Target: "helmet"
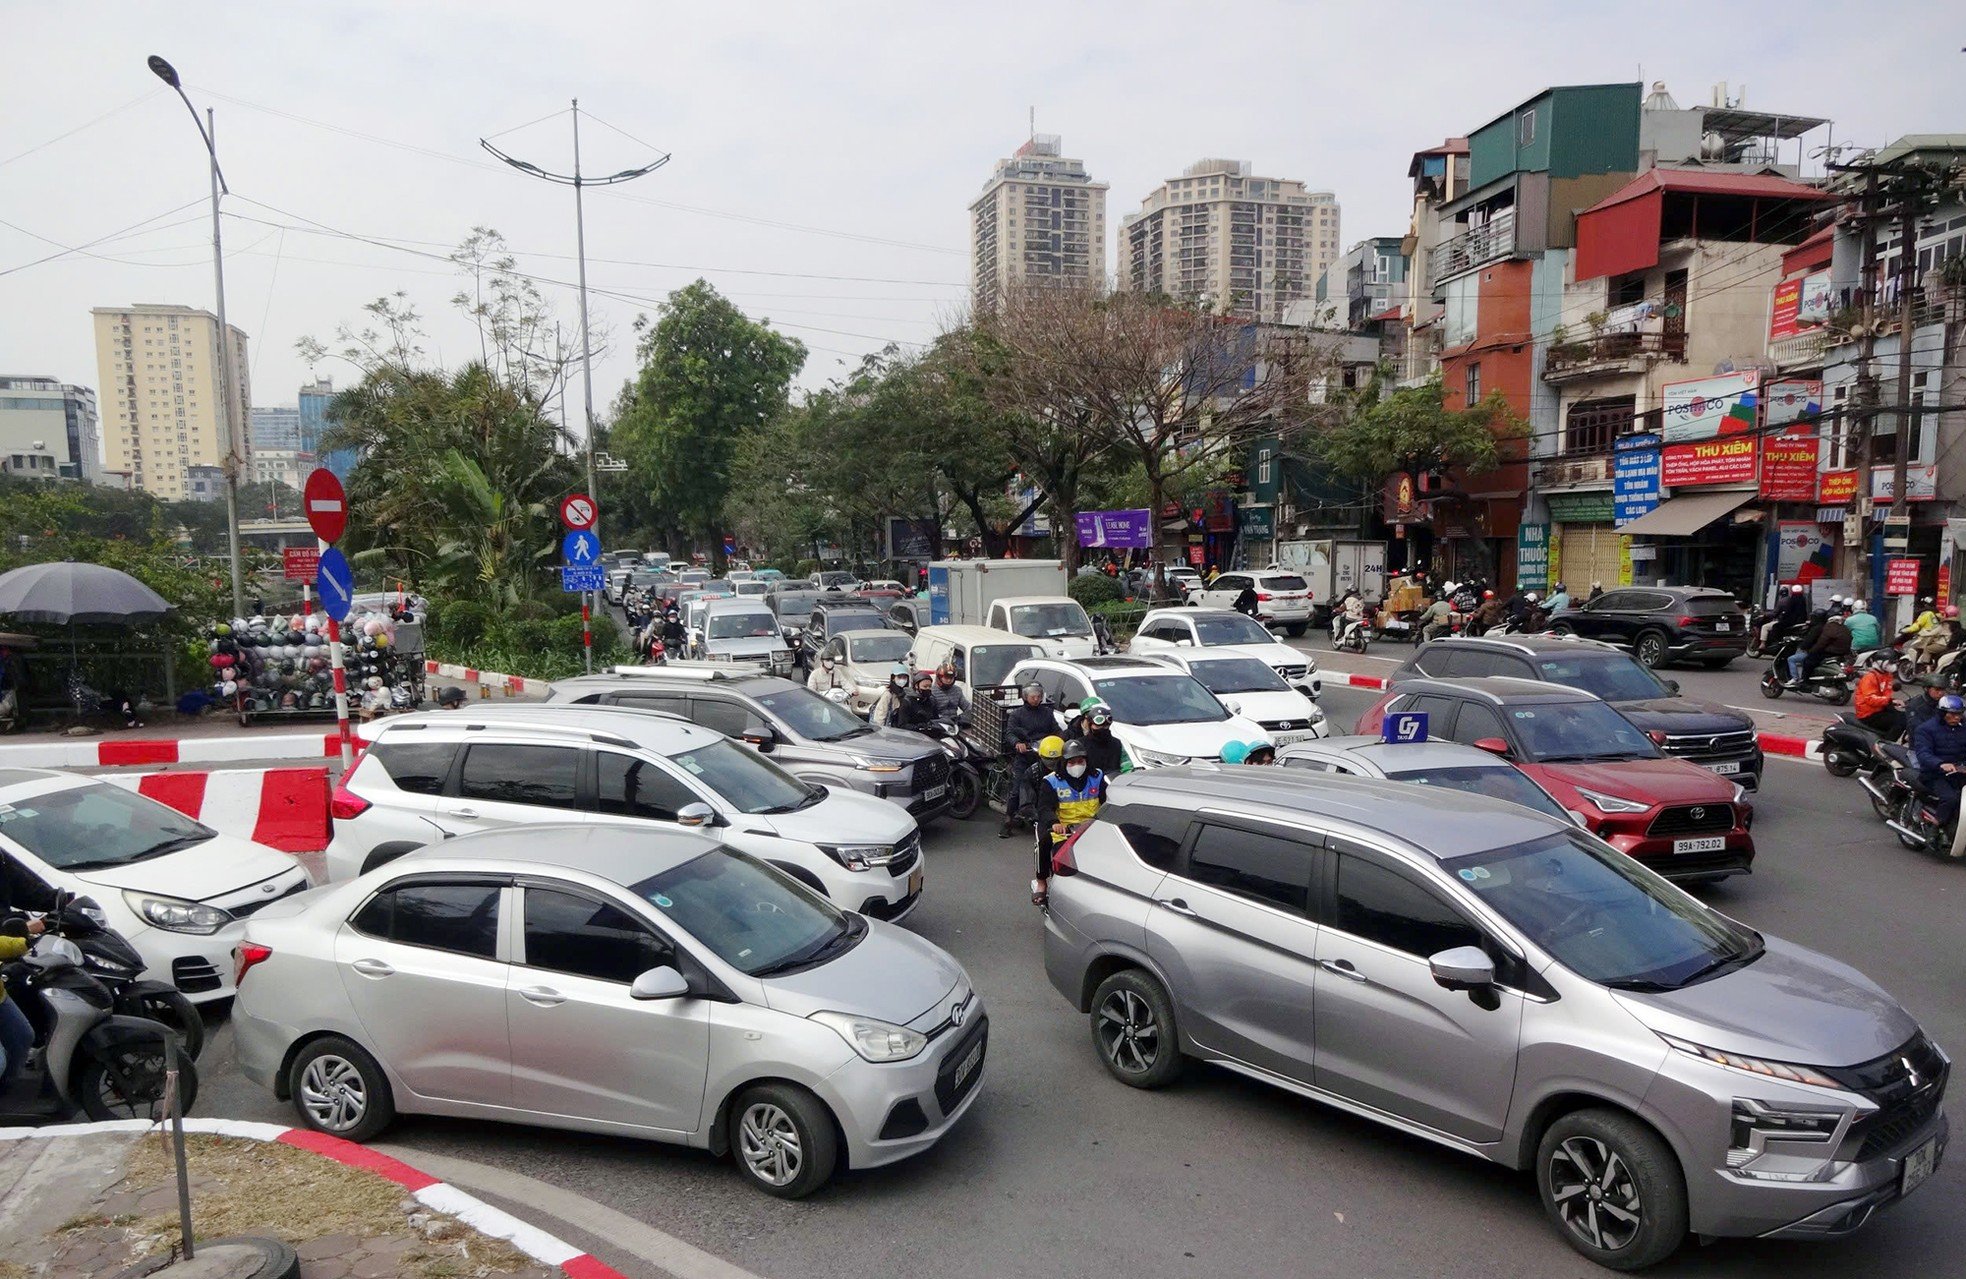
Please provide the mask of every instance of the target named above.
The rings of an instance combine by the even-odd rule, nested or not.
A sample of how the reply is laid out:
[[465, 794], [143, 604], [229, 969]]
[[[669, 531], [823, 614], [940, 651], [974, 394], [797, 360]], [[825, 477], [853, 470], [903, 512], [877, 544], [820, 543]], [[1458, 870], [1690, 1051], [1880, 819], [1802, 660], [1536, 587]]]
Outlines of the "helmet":
[[915, 672], [911, 681], [918, 687], [932, 683], [933, 675], [929, 670], [923, 669]]
[[1059, 759], [1065, 749], [1065, 743], [1062, 737], [1055, 735], [1050, 735], [1041, 740], [1037, 748], [1037, 753], [1040, 758], [1051, 760]]
[[1035, 682], [1030, 682], [1023, 685], [1020, 690], [1020, 696], [1027, 699], [1033, 696], [1041, 698], [1045, 695], [1041, 686]]
[[1561, 593], [1566, 589], [1564, 585], [1561, 581], [1552, 582], [1551, 590], [1555, 593]]
[[1249, 745], [1239, 741], [1231, 741], [1223, 747], [1220, 756], [1221, 762], [1225, 764], [1238, 765], [1245, 763], [1249, 753]]
[[1266, 755], [1269, 759], [1260, 762], [1273, 762], [1276, 754], [1276, 748], [1270, 743], [1266, 741], [1252, 741], [1245, 744], [1246, 748], [1245, 762], [1258, 762], [1256, 758], [1259, 754]]
[[1482, 599], [1490, 599], [1494, 598], [1494, 592], [1491, 588], [1482, 592]]
[[1898, 656], [1889, 649], [1879, 649], [1871, 654], [1866, 664], [1873, 670], [1894, 671], [1898, 663]]
[[1962, 699], [1958, 694], [1949, 693], [1940, 699], [1939, 708], [1942, 713], [1966, 713], [1966, 699]]
[[1458, 584], [1451, 580], [1444, 583], [1443, 590], [1450, 594], [1454, 592], [1458, 589]]
[[956, 672], [954, 666], [951, 662], [945, 661], [935, 672], [938, 679], [952, 683], [956, 680]]
[[1843, 602], [1844, 598], [1841, 594], [1833, 594], [1830, 598], [1830, 603], [1832, 606], [1839, 605]]
[[1810, 616], [1812, 621], [1822, 621], [1826, 620], [1829, 614], [1827, 609], [1821, 608], [1814, 609]]
[[1538, 592], [1532, 590], [1526, 593], [1525, 598], [1528, 601], [1534, 603], [1540, 599]]
[[1086, 759], [1088, 754], [1084, 741], [1074, 740], [1065, 744], [1062, 749], [1062, 760], [1067, 763], [1074, 761]]
[[1092, 725], [1102, 727], [1111, 723], [1113, 718], [1113, 714], [1110, 708], [1103, 703], [1099, 703], [1087, 711], [1087, 720]]
[[1942, 609], [1942, 617], [1950, 620], [1959, 618], [1960, 611], [1957, 605], [1949, 604]]

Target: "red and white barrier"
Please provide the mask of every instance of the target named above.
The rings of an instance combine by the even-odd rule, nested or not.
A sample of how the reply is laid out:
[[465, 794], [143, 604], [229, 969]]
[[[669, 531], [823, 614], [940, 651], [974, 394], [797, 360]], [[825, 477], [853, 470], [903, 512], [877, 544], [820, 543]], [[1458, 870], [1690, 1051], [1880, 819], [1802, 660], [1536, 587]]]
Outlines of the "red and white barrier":
[[424, 663], [427, 675], [434, 675], [466, 683], [472, 683], [501, 688], [509, 695], [527, 691], [528, 686], [543, 687], [546, 681], [500, 673], [483, 671], [459, 665], [428, 660]]
[[[92, 738], [0, 745], [0, 766], [59, 768], [64, 767], [113, 767], [187, 763], [233, 763], [246, 761], [319, 759], [340, 754], [339, 734], [304, 733], [174, 739]], [[353, 742], [357, 750], [367, 747], [367, 742], [358, 738]]]
[[324, 851], [332, 835], [327, 767], [285, 769], [108, 774], [103, 780], [158, 801], [224, 834], [290, 853]]
[[[540, 1264], [557, 1270], [571, 1279], [626, 1279], [621, 1272], [553, 1235], [405, 1163], [349, 1141], [313, 1131], [247, 1121], [190, 1117], [181, 1120], [185, 1132], [284, 1144], [381, 1177], [397, 1185], [430, 1210], [456, 1218], [482, 1234], [505, 1241]], [[152, 1134], [156, 1126], [139, 1119], [25, 1128], [0, 1128], [0, 1141], [82, 1137], [98, 1134]]]

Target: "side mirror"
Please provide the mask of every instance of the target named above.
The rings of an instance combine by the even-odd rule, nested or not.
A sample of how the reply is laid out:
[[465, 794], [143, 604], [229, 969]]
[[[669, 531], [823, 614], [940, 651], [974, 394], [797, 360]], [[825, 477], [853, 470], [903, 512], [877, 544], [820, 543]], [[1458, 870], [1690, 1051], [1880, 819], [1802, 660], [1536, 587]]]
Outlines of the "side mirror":
[[1242, 715], [1242, 705], [1237, 699], [1231, 698], [1222, 698], [1222, 703], [1231, 715]]
[[1511, 749], [1504, 739], [1497, 737], [1486, 737], [1476, 740], [1471, 744], [1477, 748], [1504, 758], [1510, 757]]
[[1675, 680], [1668, 679], [1661, 681], [1669, 694], [1676, 696], [1681, 693], [1681, 685]]
[[684, 806], [677, 814], [678, 825], [688, 828], [707, 828], [717, 824], [715, 812], [708, 804], [699, 801]]
[[1436, 983], [1445, 989], [1457, 991], [1476, 991], [1488, 989], [1494, 985], [1496, 973], [1493, 961], [1485, 952], [1475, 946], [1461, 946], [1434, 954], [1429, 959], [1430, 970]]
[[1191, 638], [1177, 638], [1174, 642], [1177, 647], [1194, 647], [1194, 642]]
[[661, 966], [641, 973], [632, 983], [630, 993], [631, 999], [652, 1001], [687, 997], [690, 993], [688, 982], [678, 970], [669, 966]]
[[754, 732], [745, 734], [742, 739], [745, 743], [754, 747], [762, 753], [770, 753], [775, 745], [776, 739], [775, 735], [770, 729], [761, 729]]

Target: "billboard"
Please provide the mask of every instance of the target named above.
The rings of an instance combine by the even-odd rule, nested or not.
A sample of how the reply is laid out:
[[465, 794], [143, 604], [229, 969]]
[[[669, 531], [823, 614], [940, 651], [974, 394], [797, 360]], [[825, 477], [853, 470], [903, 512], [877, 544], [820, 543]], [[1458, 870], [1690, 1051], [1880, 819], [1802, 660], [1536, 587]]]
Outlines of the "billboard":
[[1826, 322], [1831, 310], [1832, 297], [1829, 271], [1823, 271], [1781, 281], [1774, 288], [1770, 316], [1769, 339], [1774, 340], [1795, 337]]
[[1816, 498], [1820, 441], [1812, 424], [1798, 424], [1762, 442], [1763, 463], [1761, 468], [1760, 493], [1764, 498], [1776, 501], [1814, 502]]
[[1143, 509], [1079, 512], [1075, 517], [1079, 544], [1084, 547], [1123, 549], [1147, 549], [1153, 546], [1151, 511]]
[[1782, 583], [1807, 581], [1824, 576], [1828, 567], [1825, 540], [1820, 526], [1812, 521], [1785, 521], [1778, 524], [1777, 578]]
[[1619, 438], [1615, 445], [1613, 490], [1615, 527], [1623, 527], [1656, 508], [1660, 504], [1661, 470], [1660, 436], [1650, 433], [1640, 433]]
[[1844, 506], [1857, 496], [1859, 487], [1859, 473], [1855, 470], [1829, 470], [1820, 473], [1817, 501], [1825, 506]]
[[932, 519], [912, 519], [905, 517], [888, 517], [887, 522], [888, 558], [892, 560], [931, 560], [936, 558], [936, 522]]
[[1805, 420], [1813, 421], [1820, 415], [1824, 384], [1819, 380], [1795, 379], [1780, 379], [1768, 383], [1762, 390], [1763, 425], [1770, 428]]
[[1662, 389], [1665, 443], [1671, 445], [1753, 432], [1758, 420], [1760, 371], [1748, 370], [1665, 384]]
[[1521, 522], [1517, 532], [1517, 586], [1519, 590], [1542, 592], [1549, 590], [1550, 566], [1550, 524], [1542, 522]]
[[1661, 481], [1668, 486], [1738, 483], [1754, 480], [1756, 476], [1757, 440], [1752, 434], [1667, 446], [1663, 451], [1661, 461]]

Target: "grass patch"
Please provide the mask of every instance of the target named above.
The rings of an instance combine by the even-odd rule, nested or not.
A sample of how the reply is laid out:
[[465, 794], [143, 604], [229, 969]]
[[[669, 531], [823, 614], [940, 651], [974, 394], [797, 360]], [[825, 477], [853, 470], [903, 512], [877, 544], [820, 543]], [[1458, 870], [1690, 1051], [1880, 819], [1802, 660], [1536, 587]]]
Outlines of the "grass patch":
[[[426, 1239], [410, 1226], [401, 1204], [407, 1192], [383, 1178], [287, 1145], [241, 1139], [187, 1134], [187, 1165], [194, 1180], [215, 1182], [217, 1187], [193, 1190], [193, 1221], [200, 1239], [253, 1234], [278, 1238], [295, 1245], [330, 1235], [347, 1234], [363, 1238], [418, 1238], [419, 1242], [402, 1255], [400, 1274], [415, 1279], [434, 1279], [530, 1267], [534, 1261], [511, 1246], [446, 1217], [440, 1239]], [[163, 1142], [149, 1137], [137, 1145], [127, 1163], [125, 1187], [139, 1193], [173, 1185], [174, 1165]], [[135, 1225], [143, 1233], [175, 1236], [178, 1220], [173, 1212], [149, 1216]]]

